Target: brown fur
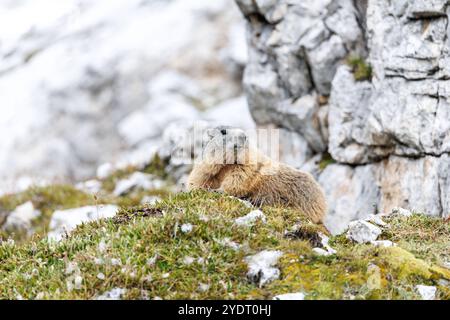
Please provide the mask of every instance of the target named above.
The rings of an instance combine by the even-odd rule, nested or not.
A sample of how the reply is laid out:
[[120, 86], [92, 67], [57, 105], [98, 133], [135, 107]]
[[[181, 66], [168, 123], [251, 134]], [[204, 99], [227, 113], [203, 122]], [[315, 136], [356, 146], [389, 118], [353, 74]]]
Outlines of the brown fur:
[[247, 150], [246, 159], [250, 156], [256, 161], [248, 161], [241, 164], [223, 164], [211, 159], [206, 159], [195, 165], [188, 179], [188, 189], [206, 189], [219, 190], [231, 195], [248, 200], [257, 206], [268, 205], [282, 205], [297, 208], [315, 223], [321, 223], [327, 213], [327, 206], [325, 197], [321, 188], [311, 175], [284, 164], [275, 162], [255, 150], [251, 152]]

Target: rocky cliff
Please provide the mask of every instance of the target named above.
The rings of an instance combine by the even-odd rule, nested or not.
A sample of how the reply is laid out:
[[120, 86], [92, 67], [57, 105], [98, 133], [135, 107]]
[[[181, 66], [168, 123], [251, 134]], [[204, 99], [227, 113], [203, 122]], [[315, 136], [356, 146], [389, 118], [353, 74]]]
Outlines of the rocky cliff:
[[375, 212], [387, 212], [397, 205], [436, 216], [448, 217], [450, 213], [450, 27], [450, 1], [444, 0], [427, 1], [349, 0], [298, 1], [294, 0], [236, 0], [247, 21], [247, 41], [249, 45], [249, 61], [245, 71], [244, 84], [253, 118], [260, 127], [273, 126], [281, 128], [292, 141], [284, 148], [291, 148], [292, 142], [303, 147], [297, 150], [299, 156], [289, 159], [292, 165], [315, 172], [326, 190], [331, 210], [328, 225], [336, 232], [341, 231], [348, 221]]

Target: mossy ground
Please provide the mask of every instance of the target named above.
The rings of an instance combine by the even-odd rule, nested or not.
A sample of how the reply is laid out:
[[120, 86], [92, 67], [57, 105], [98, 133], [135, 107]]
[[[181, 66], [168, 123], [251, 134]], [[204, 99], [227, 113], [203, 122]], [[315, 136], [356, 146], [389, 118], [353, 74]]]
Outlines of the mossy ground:
[[[34, 233], [39, 236], [45, 235], [48, 230], [48, 226], [53, 212], [56, 210], [61, 210], [75, 208], [89, 205], [114, 204], [123, 207], [135, 206], [141, 203], [142, 199], [146, 196], [157, 196], [164, 197], [171, 193], [172, 182], [165, 172], [165, 162], [156, 156], [146, 167], [140, 171], [151, 174], [166, 181], [168, 186], [161, 189], [151, 190], [134, 190], [123, 196], [117, 196], [111, 195], [118, 181], [125, 178], [134, 172], [139, 170], [132, 166], [116, 171], [106, 178], [100, 181], [102, 185], [101, 191], [95, 194], [90, 194], [77, 189], [71, 185], [53, 185], [42, 187], [32, 187], [22, 193], [7, 195], [0, 197], [0, 212], [10, 212], [20, 205], [28, 201], [32, 202], [34, 207], [41, 211], [42, 215], [32, 222]], [[0, 229], [0, 239], [12, 238], [16, 241], [24, 241], [28, 238], [26, 232], [6, 232]], [[0, 226], [3, 224], [2, 217], [0, 213]]]
[[347, 60], [347, 64], [351, 67], [356, 81], [370, 81], [372, 78], [372, 72], [373, 74], [372, 68], [363, 58], [356, 56], [350, 56]]
[[[417, 284], [437, 285], [440, 279], [450, 279], [449, 270], [439, 266], [447, 251], [439, 251], [449, 240], [450, 226], [437, 219], [427, 217], [391, 218], [391, 227], [382, 235], [399, 243], [398, 248], [378, 248], [371, 245], [354, 245], [343, 236], [331, 237], [330, 242], [338, 254], [326, 257], [313, 254], [311, 235], [325, 229], [311, 224], [294, 209], [266, 207], [262, 208], [267, 218], [267, 223], [258, 222], [252, 227], [238, 227], [232, 221], [252, 210], [236, 199], [222, 194], [206, 192], [193, 192], [167, 195], [165, 199], [152, 206], [123, 207], [117, 217], [81, 225], [66, 239], [54, 244], [38, 236], [20, 245], [5, 241], [0, 244], [0, 298], [91, 299], [113, 288], [126, 288], [125, 299], [136, 299], [160, 297], [166, 299], [245, 299], [270, 298], [277, 294], [303, 291], [308, 299], [419, 299], [413, 287]], [[278, 264], [282, 277], [261, 288], [246, 279], [247, 265], [242, 261], [246, 256], [266, 249], [282, 250], [284, 254]], [[284, 232], [296, 224], [303, 225], [303, 238], [286, 237]], [[450, 299], [448, 288], [438, 286], [438, 299]], [[188, 223], [194, 227], [190, 233], [182, 233], [181, 226]], [[228, 245], [224, 238], [242, 245], [239, 250]], [[425, 238], [427, 243], [419, 245], [416, 237]], [[73, 289], [74, 277], [78, 277], [78, 287]], [[419, 230], [419, 236], [413, 229]]]
[[166, 171], [167, 163], [157, 155], [155, 155], [148, 165], [141, 170], [134, 166], [129, 166], [125, 168], [116, 171], [101, 181], [103, 190], [110, 193], [113, 192], [117, 182], [122, 179], [137, 171], [141, 171], [145, 173], [154, 175], [159, 178], [170, 181], [171, 180], [169, 176]]

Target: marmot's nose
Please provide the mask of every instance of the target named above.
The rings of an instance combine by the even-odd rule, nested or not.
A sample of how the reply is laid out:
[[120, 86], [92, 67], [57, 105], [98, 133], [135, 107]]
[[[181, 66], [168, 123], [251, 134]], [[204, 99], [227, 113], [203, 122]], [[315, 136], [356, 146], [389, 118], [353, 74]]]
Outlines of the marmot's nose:
[[222, 135], [226, 135], [227, 132], [226, 129], [221, 129], [220, 131]]

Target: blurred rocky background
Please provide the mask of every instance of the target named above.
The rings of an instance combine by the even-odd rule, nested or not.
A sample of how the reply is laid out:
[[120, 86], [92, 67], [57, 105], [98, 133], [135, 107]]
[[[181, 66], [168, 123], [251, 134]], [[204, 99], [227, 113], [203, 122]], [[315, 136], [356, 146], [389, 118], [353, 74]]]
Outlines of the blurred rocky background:
[[[326, 191], [330, 208], [327, 225], [334, 234], [343, 231], [350, 221], [399, 207], [436, 216], [449, 217], [450, 208], [450, 1], [356, 0], [130, 0], [93, 1], [81, 0], [2, 0], [0, 6], [0, 190], [7, 192], [22, 190], [31, 185], [89, 180], [78, 187], [95, 192], [99, 187], [94, 177], [105, 179], [115, 170], [132, 166], [145, 167], [156, 155], [168, 165], [167, 169], [180, 186], [188, 170], [174, 150], [185, 147], [194, 122], [202, 124], [221, 123], [247, 128], [280, 128], [281, 160], [315, 175]], [[110, 188], [117, 197], [131, 187], [155, 185], [138, 171]]]
[[243, 127], [254, 127], [240, 83], [247, 56], [244, 21], [233, 0], [123, 0], [101, 1], [75, 0], [41, 0], [15, 1], [1, 0], [0, 8], [0, 190], [7, 192], [25, 189], [28, 185], [82, 180], [95, 176], [97, 167], [106, 162], [120, 167], [147, 162], [160, 146], [165, 129], [172, 125], [172, 131], [196, 120], [215, 120]]

